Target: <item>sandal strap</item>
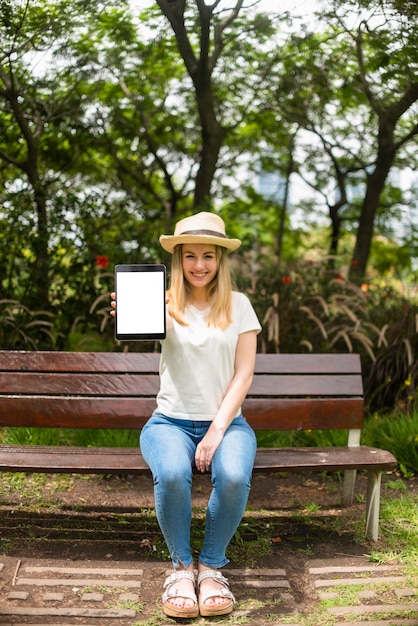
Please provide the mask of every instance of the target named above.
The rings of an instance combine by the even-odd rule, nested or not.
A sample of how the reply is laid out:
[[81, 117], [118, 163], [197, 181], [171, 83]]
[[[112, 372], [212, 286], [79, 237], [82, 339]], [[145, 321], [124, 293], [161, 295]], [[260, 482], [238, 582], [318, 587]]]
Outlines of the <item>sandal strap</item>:
[[172, 598], [177, 596], [190, 599], [195, 602], [197, 601], [196, 594], [193, 592], [185, 591], [181, 591], [177, 588], [172, 588], [175, 583], [183, 579], [187, 579], [191, 580], [195, 583], [195, 576], [193, 572], [189, 571], [182, 570], [177, 572], [173, 572], [171, 575], [166, 578], [163, 586], [164, 592], [162, 598], [163, 602], [166, 602], [167, 599]]
[[237, 603], [233, 594], [230, 589], [224, 588], [219, 588], [221, 589], [209, 591], [201, 594], [200, 598], [200, 602], [203, 606], [209, 598], [214, 598], [218, 597], [227, 598], [231, 600], [233, 604]]
[[182, 570], [173, 572], [166, 578], [163, 586], [164, 588], [168, 587], [178, 581], [183, 579], [187, 579], [195, 581], [195, 575], [192, 571], [186, 570]]
[[227, 587], [229, 587], [228, 579], [225, 577], [223, 575], [220, 571], [216, 570], [206, 570], [199, 573], [197, 583], [198, 581], [198, 585], [200, 585], [201, 581], [208, 578], [211, 578], [215, 580], [219, 583], [226, 586]]
[[216, 597], [220, 597], [229, 598], [235, 605], [236, 601], [233, 594], [230, 590], [228, 580], [220, 571], [214, 570], [205, 570], [198, 574], [198, 583], [199, 587], [203, 580], [210, 578], [223, 585], [223, 588], [218, 589], [205, 592], [201, 594], [200, 602], [204, 604], [208, 598]]

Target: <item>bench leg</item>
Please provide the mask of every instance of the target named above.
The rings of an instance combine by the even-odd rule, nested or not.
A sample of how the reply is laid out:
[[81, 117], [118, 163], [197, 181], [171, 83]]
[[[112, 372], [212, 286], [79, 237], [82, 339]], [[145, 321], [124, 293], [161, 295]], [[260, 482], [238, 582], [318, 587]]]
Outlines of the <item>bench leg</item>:
[[378, 471], [370, 470], [368, 473], [367, 494], [366, 509], [366, 537], [374, 541], [378, 541], [379, 512], [380, 508], [380, 496], [382, 471]]
[[344, 473], [343, 485], [342, 500], [342, 505], [345, 506], [351, 505], [353, 501], [357, 470], [345, 470]]

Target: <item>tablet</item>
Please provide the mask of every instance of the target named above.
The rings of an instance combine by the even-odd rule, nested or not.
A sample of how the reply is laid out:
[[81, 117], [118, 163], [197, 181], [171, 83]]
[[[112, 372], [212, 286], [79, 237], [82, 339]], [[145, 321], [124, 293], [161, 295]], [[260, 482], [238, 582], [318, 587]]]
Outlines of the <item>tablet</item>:
[[116, 316], [115, 335], [117, 340], [127, 341], [140, 340], [157, 340], [164, 339], [166, 335], [166, 267], [162, 264], [133, 264], [131, 265], [116, 265], [115, 270]]

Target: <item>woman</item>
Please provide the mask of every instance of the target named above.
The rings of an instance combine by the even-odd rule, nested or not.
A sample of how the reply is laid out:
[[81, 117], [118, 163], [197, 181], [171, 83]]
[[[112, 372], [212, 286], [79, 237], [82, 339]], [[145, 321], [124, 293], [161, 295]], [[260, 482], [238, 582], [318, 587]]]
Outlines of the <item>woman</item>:
[[[153, 475], [157, 518], [171, 555], [174, 571], [164, 582], [163, 609], [167, 616], [182, 618], [225, 615], [232, 611], [235, 600], [220, 569], [228, 563], [225, 551], [241, 520], [247, 501], [256, 449], [255, 435], [241, 413], [241, 405], [251, 385], [256, 355], [257, 335], [261, 328], [255, 313], [247, 297], [233, 290], [227, 256], [241, 245], [240, 240], [226, 238], [224, 220], [212, 213], [202, 212], [177, 222], [174, 235], [162, 235], [159, 240], [163, 248], [173, 254], [170, 289], [167, 294], [167, 336], [162, 342], [160, 370], [161, 387], [157, 397], [157, 408], [141, 432], [140, 443], [141, 451]], [[205, 534], [199, 557], [197, 585], [199, 600], [196, 595], [193, 558], [190, 545], [190, 530], [192, 514], [191, 486], [194, 467], [201, 472], [211, 471], [212, 489], [207, 508]]]

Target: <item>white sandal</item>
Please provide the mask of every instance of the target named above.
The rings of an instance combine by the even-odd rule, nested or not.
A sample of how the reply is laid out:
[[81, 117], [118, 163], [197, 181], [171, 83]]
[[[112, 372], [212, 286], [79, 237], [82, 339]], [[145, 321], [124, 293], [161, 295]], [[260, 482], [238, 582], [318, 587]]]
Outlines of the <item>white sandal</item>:
[[[215, 589], [199, 594], [199, 605], [200, 615], [205, 617], [225, 615], [231, 613], [236, 600], [229, 588], [228, 579], [224, 577], [220, 571], [214, 570], [205, 570], [198, 574], [198, 589], [203, 580], [210, 578], [223, 585], [223, 588]], [[205, 602], [210, 598], [215, 598], [218, 597], [227, 598], [230, 602], [225, 602], [219, 605], [205, 605]]]
[[[199, 612], [197, 598], [195, 592], [181, 591], [176, 587], [174, 587], [175, 583], [183, 579], [189, 579], [195, 582], [195, 576], [193, 572], [186, 570], [179, 571], [176, 571], [166, 578], [163, 587], [165, 591], [162, 596], [164, 614], [171, 617], [186, 618], [194, 618], [198, 616]], [[188, 607], [176, 607], [169, 601], [169, 599], [179, 597], [192, 600], [194, 602], [194, 606]]]

